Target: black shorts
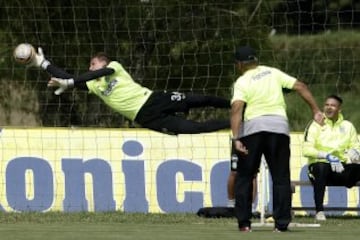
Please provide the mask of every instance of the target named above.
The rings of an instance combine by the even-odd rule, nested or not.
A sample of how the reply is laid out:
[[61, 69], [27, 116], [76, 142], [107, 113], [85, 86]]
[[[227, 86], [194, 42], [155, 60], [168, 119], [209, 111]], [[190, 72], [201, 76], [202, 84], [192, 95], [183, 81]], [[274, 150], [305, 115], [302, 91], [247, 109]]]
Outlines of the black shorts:
[[178, 113], [187, 113], [192, 108], [206, 107], [208, 106], [212, 107], [229, 108], [229, 101], [218, 97], [191, 94], [187, 94], [176, 92], [153, 92], [149, 98], [140, 110], [135, 119], [136, 122], [146, 128], [160, 132], [170, 134], [193, 134], [216, 131], [222, 129], [230, 128], [230, 122], [228, 118], [223, 120], [208, 120], [204, 122], [199, 122], [184, 118], [184, 114], [180, 117]]
[[174, 92], [153, 92], [149, 98], [142, 107], [136, 117], [135, 121], [140, 124], [144, 125], [155, 120], [163, 117], [167, 114], [178, 112], [183, 112], [188, 110], [185, 100], [186, 96], [184, 93]]

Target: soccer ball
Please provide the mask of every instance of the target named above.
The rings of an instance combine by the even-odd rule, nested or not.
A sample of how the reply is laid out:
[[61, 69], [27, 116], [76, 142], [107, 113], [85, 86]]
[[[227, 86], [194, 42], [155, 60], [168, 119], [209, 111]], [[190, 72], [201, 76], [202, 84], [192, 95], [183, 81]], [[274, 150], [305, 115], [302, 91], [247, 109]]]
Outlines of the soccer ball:
[[21, 43], [15, 48], [13, 53], [15, 61], [22, 64], [27, 64], [31, 62], [35, 56], [36, 52], [34, 47], [31, 44], [27, 43]]

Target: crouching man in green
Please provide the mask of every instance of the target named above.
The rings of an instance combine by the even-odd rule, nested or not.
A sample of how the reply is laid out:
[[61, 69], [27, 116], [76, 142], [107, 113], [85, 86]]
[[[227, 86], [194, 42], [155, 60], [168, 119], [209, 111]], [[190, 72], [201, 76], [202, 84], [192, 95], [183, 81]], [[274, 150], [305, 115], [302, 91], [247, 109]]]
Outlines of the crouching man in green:
[[323, 127], [314, 121], [307, 127], [304, 136], [303, 155], [308, 158], [308, 175], [313, 187], [316, 212], [315, 219], [319, 221], [326, 221], [323, 203], [326, 186], [344, 186], [350, 188], [354, 186], [360, 179], [360, 144], [358, 138], [357, 132], [353, 124], [349, 121], [344, 119], [341, 113], [342, 100], [339, 96], [331, 95], [326, 98], [323, 111], [326, 116]]

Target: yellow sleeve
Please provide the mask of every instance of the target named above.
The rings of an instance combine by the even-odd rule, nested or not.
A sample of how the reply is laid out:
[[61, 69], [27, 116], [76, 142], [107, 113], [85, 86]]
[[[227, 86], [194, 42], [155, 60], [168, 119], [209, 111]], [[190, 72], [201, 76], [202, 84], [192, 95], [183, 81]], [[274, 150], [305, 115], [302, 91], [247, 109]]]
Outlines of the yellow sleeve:
[[304, 156], [310, 158], [317, 158], [320, 150], [322, 149], [316, 149], [316, 139], [317, 139], [320, 126], [316, 123], [313, 121], [308, 127], [305, 131], [304, 136], [304, 142], [302, 147], [302, 151]]

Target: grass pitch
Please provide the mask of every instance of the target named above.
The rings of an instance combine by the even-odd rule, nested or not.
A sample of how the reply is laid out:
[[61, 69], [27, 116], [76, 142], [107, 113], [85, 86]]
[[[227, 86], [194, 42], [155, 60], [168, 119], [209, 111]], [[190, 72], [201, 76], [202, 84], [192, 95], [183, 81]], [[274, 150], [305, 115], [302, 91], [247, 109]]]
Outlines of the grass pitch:
[[[138, 240], [147, 239], [165, 240], [174, 239], [190, 240], [197, 239], [211, 240], [230, 239], [285, 239], [298, 240], [324, 239], [328, 240], [333, 239], [349, 240], [357, 239], [360, 235], [360, 217], [329, 217], [326, 222], [322, 222], [320, 227], [294, 227], [290, 228], [290, 232], [282, 233], [276, 233], [272, 232], [272, 227], [254, 227], [252, 233], [242, 233], [237, 230], [235, 218], [211, 219], [201, 218], [193, 214], [134, 214], [117, 212], [107, 213], [69, 213], [51, 212], [49, 213], [0, 213], [0, 231], [1, 239], [22, 240], [22, 239], [51, 240], [73, 239], [80, 240], [134, 239]], [[293, 222], [304, 224], [309, 223], [314, 223], [314, 219], [309, 217], [294, 217]]]

